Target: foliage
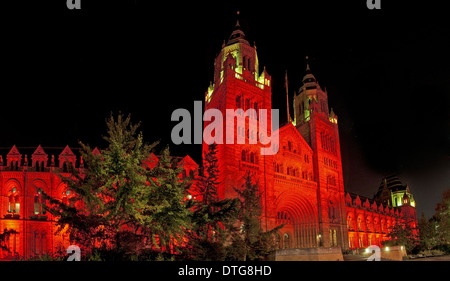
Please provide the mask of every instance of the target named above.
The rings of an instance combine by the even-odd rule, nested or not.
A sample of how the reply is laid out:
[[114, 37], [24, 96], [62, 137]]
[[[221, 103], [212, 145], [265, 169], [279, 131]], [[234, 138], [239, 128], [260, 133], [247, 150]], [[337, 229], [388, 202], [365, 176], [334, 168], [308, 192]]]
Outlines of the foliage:
[[6, 229], [6, 227], [3, 231], [3, 233], [0, 233], [0, 248], [4, 251], [8, 251], [9, 253], [9, 248], [7, 247], [6, 242], [11, 234], [17, 234], [18, 232], [13, 229]]
[[241, 188], [234, 188], [240, 199], [240, 205], [238, 218], [240, 229], [232, 238], [231, 250], [228, 256], [232, 259], [243, 260], [258, 260], [265, 256], [275, 248], [274, 237], [275, 233], [284, 226], [284, 224], [276, 227], [269, 231], [263, 231], [260, 220], [262, 215], [261, 196], [258, 183], [253, 183], [251, 174], [248, 172], [244, 178], [244, 183]]
[[193, 227], [192, 231], [188, 233], [188, 244], [186, 249], [189, 254], [188, 258], [195, 260], [224, 260], [226, 255], [226, 245], [229, 235], [233, 230], [236, 218], [238, 203], [237, 199], [226, 199], [220, 200], [218, 195], [219, 173], [219, 169], [217, 155], [217, 144], [211, 144], [204, 156], [204, 165], [203, 170], [192, 190], [197, 200], [191, 200], [192, 212], [191, 219]]
[[388, 239], [382, 243], [384, 247], [385, 246], [405, 246], [406, 252], [411, 253], [413, 249], [419, 245], [419, 238], [417, 234], [417, 229], [412, 227], [411, 226], [411, 221], [407, 221], [403, 224], [397, 224], [390, 228], [390, 230], [387, 235]]
[[426, 219], [424, 214], [422, 213], [418, 226], [419, 226], [419, 239], [420, 249], [429, 250], [438, 245], [439, 243], [438, 239], [437, 226], [437, 221], [434, 219]]
[[128, 260], [138, 256], [143, 249], [155, 246], [168, 248], [169, 240], [177, 238], [187, 225], [187, 210], [182, 201], [187, 185], [185, 181], [179, 181], [180, 168], [173, 166], [170, 162], [169, 148], [165, 149], [157, 166], [153, 170], [147, 162], [156, 143], [144, 144], [142, 132], [138, 132], [139, 124], [132, 124], [130, 118], [120, 114], [116, 119], [111, 115], [107, 122], [107, 135], [103, 137], [108, 146], [96, 155], [89, 146], [81, 143], [81, 152], [84, 162], [84, 169], [80, 170], [72, 168], [70, 177], [59, 175], [73, 195], [67, 203], [55, 198], [47, 197], [46, 209], [57, 218], [58, 232], [68, 228], [70, 241], [80, 246], [85, 254], [95, 260]]
[[148, 187], [139, 191], [138, 198], [134, 204], [135, 218], [139, 224], [143, 226], [142, 232], [151, 238], [151, 243], [158, 248], [165, 248], [168, 252], [171, 246], [176, 251], [185, 233], [190, 227], [190, 212], [185, 199], [187, 191], [191, 184], [190, 178], [182, 179], [178, 176], [182, 173], [182, 167], [175, 161], [170, 156], [169, 148], [167, 146], [162, 153], [160, 158], [156, 166], [150, 170], [148, 179], [149, 183]]
[[443, 245], [450, 245], [450, 190], [448, 190], [443, 193], [443, 198], [441, 202], [437, 205], [435, 214], [433, 218], [436, 222], [436, 230], [437, 234], [438, 244]]

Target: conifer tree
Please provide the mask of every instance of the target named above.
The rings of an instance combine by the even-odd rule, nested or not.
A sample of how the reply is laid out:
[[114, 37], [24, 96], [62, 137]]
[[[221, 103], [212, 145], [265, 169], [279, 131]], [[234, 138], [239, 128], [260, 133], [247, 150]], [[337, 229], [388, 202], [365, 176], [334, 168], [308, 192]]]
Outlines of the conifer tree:
[[183, 167], [173, 158], [170, 155], [169, 147], [166, 147], [163, 151], [156, 166], [150, 170], [148, 179], [149, 185], [147, 188], [139, 190], [138, 199], [134, 205], [135, 217], [140, 225], [143, 226], [143, 231], [147, 236], [151, 238], [151, 244], [157, 248], [165, 250], [166, 254], [172, 254], [178, 252], [183, 243], [183, 239], [186, 233], [190, 228], [190, 210], [186, 200], [187, 190], [191, 184], [191, 178], [184, 179], [180, 177]]
[[434, 217], [433, 217], [437, 224], [437, 230], [438, 234], [437, 237], [439, 240], [439, 244], [446, 245], [446, 250], [450, 249], [450, 190], [448, 190], [443, 193], [443, 198], [441, 202], [437, 204]]
[[245, 260], [257, 260], [267, 255], [270, 251], [274, 250], [274, 234], [285, 225], [284, 224], [276, 227], [268, 231], [263, 231], [261, 224], [262, 209], [261, 200], [261, 193], [258, 182], [253, 183], [252, 176], [249, 171], [244, 177], [244, 182], [241, 188], [234, 188], [240, 199], [240, 205], [238, 219], [240, 225], [239, 230], [232, 238], [232, 243], [229, 252], [230, 259]]
[[104, 138], [108, 145], [99, 155], [94, 154], [90, 147], [80, 142], [82, 155], [84, 162], [84, 167], [81, 171], [72, 167], [70, 177], [59, 175], [73, 195], [66, 203], [54, 198], [48, 198], [46, 207], [49, 212], [56, 217], [59, 230], [69, 227], [69, 239], [79, 245], [85, 253], [90, 251], [102, 249], [110, 252], [109, 256], [113, 257], [112, 252], [123, 256], [138, 248], [138, 244], [143, 242], [139, 231], [141, 227], [136, 219], [137, 215], [135, 205], [140, 199], [138, 195], [148, 187], [148, 171], [143, 164], [145, 160], [149, 158], [151, 152], [156, 143], [150, 145], [143, 142], [143, 134], [137, 131], [139, 124], [132, 124], [130, 116], [126, 118], [121, 114], [116, 119], [111, 115], [107, 122], [107, 134]]
[[189, 259], [204, 260], [222, 260], [226, 258], [225, 245], [229, 235], [233, 228], [236, 218], [238, 203], [237, 199], [219, 199], [218, 191], [219, 179], [219, 169], [217, 155], [217, 144], [210, 144], [204, 156], [204, 165], [196, 183], [192, 190], [198, 200], [191, 201], [193, 211], [192, 216], [193, 230], [188, 234], [189, 244]]
[[85, 249], [91, 248], [94, 244], [97, 251], [107, 249], [107, 255], [116, 254], [121, 259], [129, 259], [141, 255], [145, 249], [158, 249], [170, 254], [182, 243], [184, 233], [189, 227], [190, 211], [186, 205], [185, 195], [191, 180], [180, 178], [182, 169], [170, 154], [168, 146], [164, 149], [156, 166], [150, 166], [148, 161], [154, 146], [158, 143], [148, 144], [144, 143], [142, 133], [137, 131], [139, 124], [132, 124], [129, 116], [125, 119], [122, 114], [117, 117], [117, 122], [112, 115], [107, 122], [108, 131], [104, 138], [109, 145], [102, 150], [100, 155], [94, 155], [90, 147], [81, 143], [85, 167], [82, 171], [72, 170], [72, 177], [61, 177], [74, 194], [68, 205], [52, 198], [53, 207], [49, 210], [58, 217], [58, 224], [62, 227], [69, 225], [70, 235], [71, 240], [80, 243]]

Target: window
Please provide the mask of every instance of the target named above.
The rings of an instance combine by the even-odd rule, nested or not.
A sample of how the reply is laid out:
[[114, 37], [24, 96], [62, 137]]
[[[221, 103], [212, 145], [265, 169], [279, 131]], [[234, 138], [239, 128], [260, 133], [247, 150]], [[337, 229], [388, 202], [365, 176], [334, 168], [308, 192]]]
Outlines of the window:
[[334, 220], [336, 217], [335, 207], [332, 201], [329, 201], [328, 211], [328, 215], [330, 220]]
[[237, 96], [236, 99], [236, 107], [237, 109], [241, 109], [242, 106], [241, 101], [241, 96]]
[[330, 241], [331, 247], [337, 246], [337, 231], [334, 229], [330, 229]]
[[247, 151], [246, 150], [242, 150], [241, 155], [241, 160], [245, 162], [247, 161]]
[[13, 187], [10, 191], [8, 206], [8, 212], [11, 213], [16, 214], [20, 213], [20, 201], [18, 192], [16, 187]]
[[289, 235], [286, 233], [284, 235], [284, 242], [283, 240], [284, 248], [286, 249], [290, 247]]
[[45, 214], [45, 212], [43, 208], [42, 199], [42, 189], [40, 188], [38, 188], [34, 197], [34, 214], [37, 215], [41, 214]]
[[34, 232], [33, 251], [35, 255], [40, 255], [45, 254], [47, 245], [47, 238], [45, 234], [46, 233], [41, 233], [36, 231]]
[[288, 141], [288, 150], [291, 151], [292, 151], [292, 142], [290, 141]]

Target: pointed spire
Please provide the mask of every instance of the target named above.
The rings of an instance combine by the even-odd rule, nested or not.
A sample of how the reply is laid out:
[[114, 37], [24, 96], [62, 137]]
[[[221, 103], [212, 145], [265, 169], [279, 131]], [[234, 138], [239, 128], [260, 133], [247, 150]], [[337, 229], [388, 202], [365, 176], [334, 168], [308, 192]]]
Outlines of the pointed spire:
[[307, 89], [315, 88], [317, 87], [317, 83], [316, 79], [312, 73], [312, 72], [309, 65], [309, 58], [310, 57], [306, 56], [306, 73], [302, 80], [303, 84], [306, 85]]
[[[237, 43], [243, 43], [247, 45], [250, 45], [248, 41], [245, 39], [245, 35], [241, 28], [239, 21], [239, 19], [237, 19], [236, 24], [233, 31], [228, 40], [227, 45], [231, 45]], [[237, 12], [238, 17], [240, 13], [239, 11], [238, 11]]]

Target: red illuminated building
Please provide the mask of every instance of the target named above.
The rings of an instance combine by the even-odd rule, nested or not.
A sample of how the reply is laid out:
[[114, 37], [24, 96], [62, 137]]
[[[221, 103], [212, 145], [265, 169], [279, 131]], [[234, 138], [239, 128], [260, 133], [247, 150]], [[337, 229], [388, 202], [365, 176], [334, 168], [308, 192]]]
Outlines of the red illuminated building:
[[[262, 220], [263, 227], [270, 229], [282, 223], [287, 223], [277, 234], [277, 243], [280, 248], [337, 247], [344, 249], [381, 245], [389, 228], [397, 223], [416, 222], [416, 213], [415, 208], [406, 197], [410, 196], [409, 189], [397, 192], [387, 188], [381, 188], [376, 198], [371, 200], [345, 193], [344, 186], [337, 115], [329, 110], [327, 90], [323, 91], [307, 63], [303, 84], [293, 98], [294, 119], [279, 128], [279, 149], [276, 155], [260, 155], [261, 144], [248, 144], [252, 141], [257, 141], [260, 134], [258, 126], [249, 127], [251, 119], [259, 119], [258, 114], [246, 117], [244, 129], [236, 123], [225, 123], [223, 139], [227, 139], [225, 126], [234, 126], [234, 144], [218, 144], [219, 153], [220, 181], [219, 195], [223, 197], [236, 197], [233, 187], [241, 186], [243, 176], [249, 171], [262, 190], [262, 203], [264, 210]], [[261, 73], [256, 47], [249, 44], [238, 22], [227, 42], [223, 44], [220, 52], [215, 60], [214, 80], [205, 94], [205, 110], [213, 108], [218, 109], [225, 115], [227, 109], [272, 109], [272, 79], [264, 67]], [[386, 197], [398, 198], [397, 193], [406, 196], [403, 204], [398, 204]], [[247, 144], [236, 144], [236, 138], [245, 136]], [[268, 125], [268, 136], [271, 129]], [[203, 152], [207, 147], [205, 142]], [[205, 122], [205, 126], [211, 122]]]
[[[244, 176], [248, 171], [259, 184], [262, 195], [263, 214], [261, 221], [264, 229], [270, 229], [282, 223], [287, 224], [275, 235], [279, 248], [337, 247], [344, 249], [361, 248], [374, 244], [381, 245], [392, 225], [408, 223], [416, 224], [417, 220], [414, 198], [407, 187], [394, 177], [384, 179], [375, 197], [371, 199], [345, 192], [344, 186], [338, 126], [338, 118], [334, 112], [329, 110], [327, 91], [321, 88], [308, 64], [302, 84], [293, 98], [294, 118], [278, 129], [279, 140], [278, 151], [275, 155], [261, 155], [258, 127], [249, 128], [250, 118], [259, 119], [258, 114], [245, 118], [245, 129], [233, 124], [235, 141], [238, 136], [245, 137], [246, 144], [218, 144], [218, 154], [220, 174], [219, 196], [223, 198], [237, 196], [233, 188], [242, 185]], [[63, 149], [38, 147], [34, 149], [13, 147], [6, 155], [0, 155], [0, 229], [14, 229], [18, 234], [11, 235], [6, 243], [11, 252], [1, 251], [1, 259], [53, 253], [59, 249], [65, 250], [70, 243], [63, 233], [55, 235], [56, 225], [51, 215], [43, 211], [41, 196], [42, 192], [63, 200], [72, 195], [56, 174], [66, 175], [68, 164], [83, 170], [82, 158], [76, 156], [68, 146]], [[238, 23], [215, 60], [214, 80], [205, 94], [205, 110], [213, 108], [219, 109], [225, 117], [225, 109], [272, 109], [272, 79], [264, 67], [261, 72], [256, 47], [249, 44]], [[186, 176], [198, 170], [198, 165], [187, 155], [179, 160], [184, 164]], [[253, 137], [257, 144], [248, 144]], [[271, 125], [269, 121], [268, 131], [270, 136]]]

